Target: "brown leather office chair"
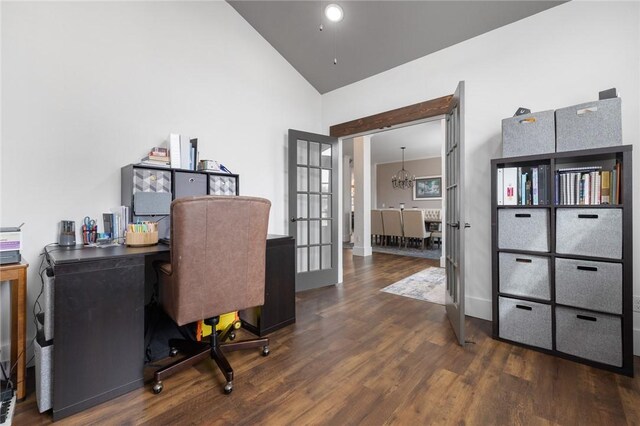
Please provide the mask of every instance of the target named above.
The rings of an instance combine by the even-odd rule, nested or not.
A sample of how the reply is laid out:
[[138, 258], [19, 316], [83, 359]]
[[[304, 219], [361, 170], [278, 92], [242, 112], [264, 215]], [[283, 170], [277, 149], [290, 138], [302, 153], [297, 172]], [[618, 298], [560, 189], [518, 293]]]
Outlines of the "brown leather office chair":
[[215, 332], [215, 327], [219, 320], [219, 315], [264, 304], [265, 262], [267, 229], [271, 202], [265, 199], [250, 197], [205, 196], [179, 199], [171, 203], [171, 262], [157, 265], [160, 271], [160, 301], [167, 314], [180, 326], [204, 319], [205, 323], [214, 327], [209, 342], [196, 342], [184, 340], [172, 340], [169, 345], [188, 356], [154, 372], [153, 392], [157, 394], [164, 388], [161, 380], [211, 356], [226, 377], [225, 394], [233, 390], [233, 371], [224, 355], [226, 351], [261, 347], [264, 356], [269, 354], [268, 338], [262, 338], [237, 342], [225, 342], [229, 337], [229, 328], [222, 332]]

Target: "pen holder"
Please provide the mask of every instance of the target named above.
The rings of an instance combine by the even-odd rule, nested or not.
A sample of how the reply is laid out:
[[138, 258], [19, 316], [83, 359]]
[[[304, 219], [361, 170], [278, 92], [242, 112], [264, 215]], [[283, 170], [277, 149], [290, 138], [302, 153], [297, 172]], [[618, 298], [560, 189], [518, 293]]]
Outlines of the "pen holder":
[[82, 228], [82, 234], [83, 244], [86, 244], [84, 245], [95, 243], [97, 240], [97, 228], [95, 227], [89, 230], [84, 226]]
[[136, 246], [147, 246], [154, 245], [158, 243], [158, 231], [146, 232], [136, 232], [128, 231], [126, 235], [126, 245], [135, 247]]

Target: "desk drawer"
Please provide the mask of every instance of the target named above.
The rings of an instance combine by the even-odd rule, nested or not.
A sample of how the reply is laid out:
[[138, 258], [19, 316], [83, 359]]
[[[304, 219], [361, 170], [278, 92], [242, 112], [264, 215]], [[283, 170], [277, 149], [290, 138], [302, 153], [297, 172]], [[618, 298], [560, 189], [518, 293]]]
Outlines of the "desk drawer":
[[499, 336], [506, 339], [546, 349], [552, 349], [552, 321], [551, 306], [549, 305], [502, 297], [499, 297]]
[[500, 249], [512, 249], [545, 252], [549, 252], [549, 213], [548, 209], [500, 209], [498, 213], [498, 245]]
[[616, 259], [622, 259], [622, 210], [615, 208], [588, 208], [584, 209], [560, 208], [556, 210], [556, 253], [569, 254]]
[[620, 367], [622, 366], [622, 335], [621, 318], [612, 315], [602, 314], [562, 307], [556, 307], [556, 347], [558, 351], [594, 361]]
[[620, 314], [622, 313], [622, 265], [618, 263], [598, 262], [556, 258], [556, 299], [557, 303], [588, 309]]
[[499, 253], [499, 282], [500, 292], [506, 293], [519, 296], [525, 296], [548, 300], [550, 299], [550, 266], [551, 262], [549, 257], [541, 256], [534, 256], [506, 253]]

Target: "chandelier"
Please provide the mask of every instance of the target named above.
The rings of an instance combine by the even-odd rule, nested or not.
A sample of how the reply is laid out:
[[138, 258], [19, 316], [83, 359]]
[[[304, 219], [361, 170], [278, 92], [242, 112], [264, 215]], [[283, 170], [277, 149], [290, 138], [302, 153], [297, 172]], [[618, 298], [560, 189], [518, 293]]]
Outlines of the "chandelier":
[[404, 151], [407, 147], [401, 147], [402, 153], [402, 167], [392, 178], [392, 185], [394, 189], [409, 189], [413, 188], [415, 177], [414, 175], [410, 175], [404, 168]]

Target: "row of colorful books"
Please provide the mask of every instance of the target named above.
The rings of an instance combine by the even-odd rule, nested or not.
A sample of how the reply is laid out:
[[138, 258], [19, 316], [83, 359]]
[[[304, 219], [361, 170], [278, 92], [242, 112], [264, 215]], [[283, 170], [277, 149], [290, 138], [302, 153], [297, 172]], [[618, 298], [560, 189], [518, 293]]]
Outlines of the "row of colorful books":
[[550, 165], [539, 165], [530, 167], [521, 167], [501, 168], [497, 170], [497, 192], [498, 196], [497, 205], [550, 205], [550, 200], [549, 185]]
[[556, 205], [586, 205], [617, 204], [621, 203], [620, 191], [621, 163], [617, 163], [611, 170], [602, 170], [602, 166], [597, 166], [557, 169], [555, 176], [555, 201]]
[[[620, 180], [621, 176], [621, 163], [618, 162], [611, 170], [603, 170], [603, 166], [593, 166], [569, 168], [562, 168], [555, 171], [554, 181], [555, 193], [554, 205], [584, 205], [621, 204]], [[497, 173], [497, 205], [545, 206], [551, 204], [550, 165], [540, 165], [529, 167], [520, 167], [498, 168]]]

